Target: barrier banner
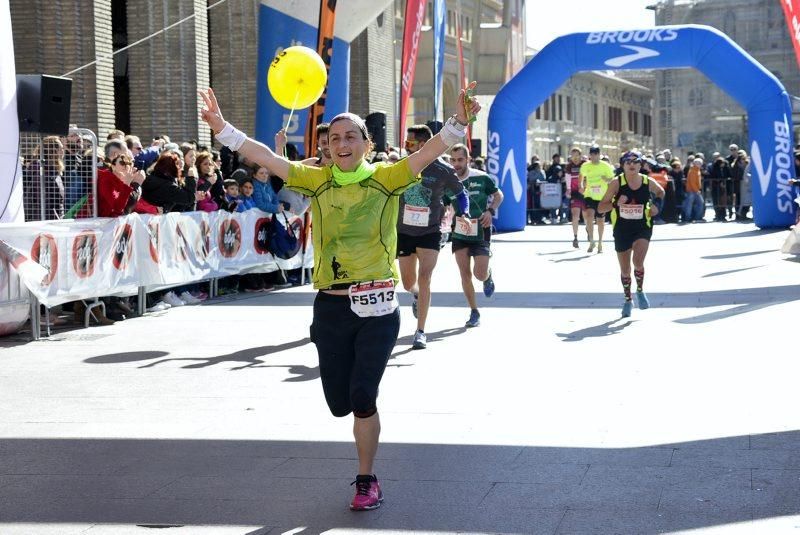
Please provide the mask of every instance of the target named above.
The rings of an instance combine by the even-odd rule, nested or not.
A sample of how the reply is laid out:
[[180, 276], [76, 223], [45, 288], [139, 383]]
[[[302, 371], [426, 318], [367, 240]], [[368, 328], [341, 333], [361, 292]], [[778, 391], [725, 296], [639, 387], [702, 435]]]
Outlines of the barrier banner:
[[800, 0], [779, 0], [782, 4], [791, 40], [793, 45], [798, 66], [800, 66]]
[[399, 146], [403, 146], [405, 136], [408, 101], [412, 93], [418, 52], [419, 48], [421, 27], [424, 21], [427, 0], [408, 0], [406, 6], [402, 48], [400, 97], [399, 108], [399, 121], [398, 134]]
[[[337, 0], [320, 0], [320, 10], [317, 43], [317, 52], [325, 64], [329, 80], [330, 78], [331, 59], [333, 52], [335, 12]], [[316, 153], [316, 147], [318, 146], [316, 129], [318, 125], [322, 123], [325, 110], [328, 83], [326, 81], [325, 90], [320, 98], [311, 107], [306, 132], [305, 144], [307, 157], [313, 157]]]
[[[171, 213], [157, 216], [133, 214], [117, 218], [33, 222], [0, 226], [0, 255], [16, 268], [22, 281], [40, 302], [51, 307], [65, 302], [102, 296], [136, 294], [140, 286], [155, 287], [180, 284], [252, 271], [267, 272], [313, 266], [312, 244], [309, 240], [304, 255], [302, 251], [286, 261], [271, 255], [267, 232], [273, 216], [255, 209], [240, 213], [210, 212]], [[292, 214], [288, 219], [291, 230], [301, 240], [305, 239], [303, 219]]]

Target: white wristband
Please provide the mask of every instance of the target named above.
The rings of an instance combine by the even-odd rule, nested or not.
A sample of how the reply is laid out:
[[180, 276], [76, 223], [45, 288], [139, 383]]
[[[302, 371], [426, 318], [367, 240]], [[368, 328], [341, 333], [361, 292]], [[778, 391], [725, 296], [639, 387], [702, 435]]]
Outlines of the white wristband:
[[226, 122], [224, 129], [215, 136], [218, 141], [229, 148], [234, 151], [238, 151], [247, 139], [246, 134], [233, 127], [229, 122]]
[[444, 124], [440, 132], [440, 136], [447, 146], [449, 147], [461, 141], [464, 137], [466, 133], [466, 126], [457, 123], [454, 117], [450, 117]]

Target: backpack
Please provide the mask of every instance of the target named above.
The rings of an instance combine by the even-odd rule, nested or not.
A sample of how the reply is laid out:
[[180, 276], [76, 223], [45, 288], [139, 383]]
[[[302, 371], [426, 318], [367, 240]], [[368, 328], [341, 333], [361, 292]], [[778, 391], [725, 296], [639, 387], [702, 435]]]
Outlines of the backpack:
[[270, 226], [268, 232], [269, 245], [270, 251], [275, 257], [283, 259], [289, 259], [295, 256], [299, 252], [301, 245], [295, 230], [289, 223], [286, 214], [281, 211], [285, 224], [279, 220], [279, 214], [273, 214]]

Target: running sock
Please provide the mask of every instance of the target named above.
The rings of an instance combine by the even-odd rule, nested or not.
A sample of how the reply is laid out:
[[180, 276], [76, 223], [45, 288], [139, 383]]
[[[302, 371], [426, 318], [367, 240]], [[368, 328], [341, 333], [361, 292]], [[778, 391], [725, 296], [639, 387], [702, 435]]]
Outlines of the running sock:
[[632, 297], [631, 296], [631, 276], [621, 276], [621, 280], [623, 288], [626, 301], [631, 301]]
[[644, 269], [641, 270], [634, 270], [634, 276], [636, 280], [637, 286], [637, 292], [643, 292]]

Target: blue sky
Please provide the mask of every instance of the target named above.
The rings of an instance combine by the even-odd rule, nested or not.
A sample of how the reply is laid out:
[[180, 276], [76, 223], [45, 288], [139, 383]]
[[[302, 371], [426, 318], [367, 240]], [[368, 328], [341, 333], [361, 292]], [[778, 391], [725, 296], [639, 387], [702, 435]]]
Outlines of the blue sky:
[[657, 0], [527, 0], [526, 5], [527, 44], [539, 50], [555, 38], [561, 35], [577, 32], [600, 31], [647, 28], [654, 26], [654, 11], [644, 9], [648, 5], [656, 4]]

